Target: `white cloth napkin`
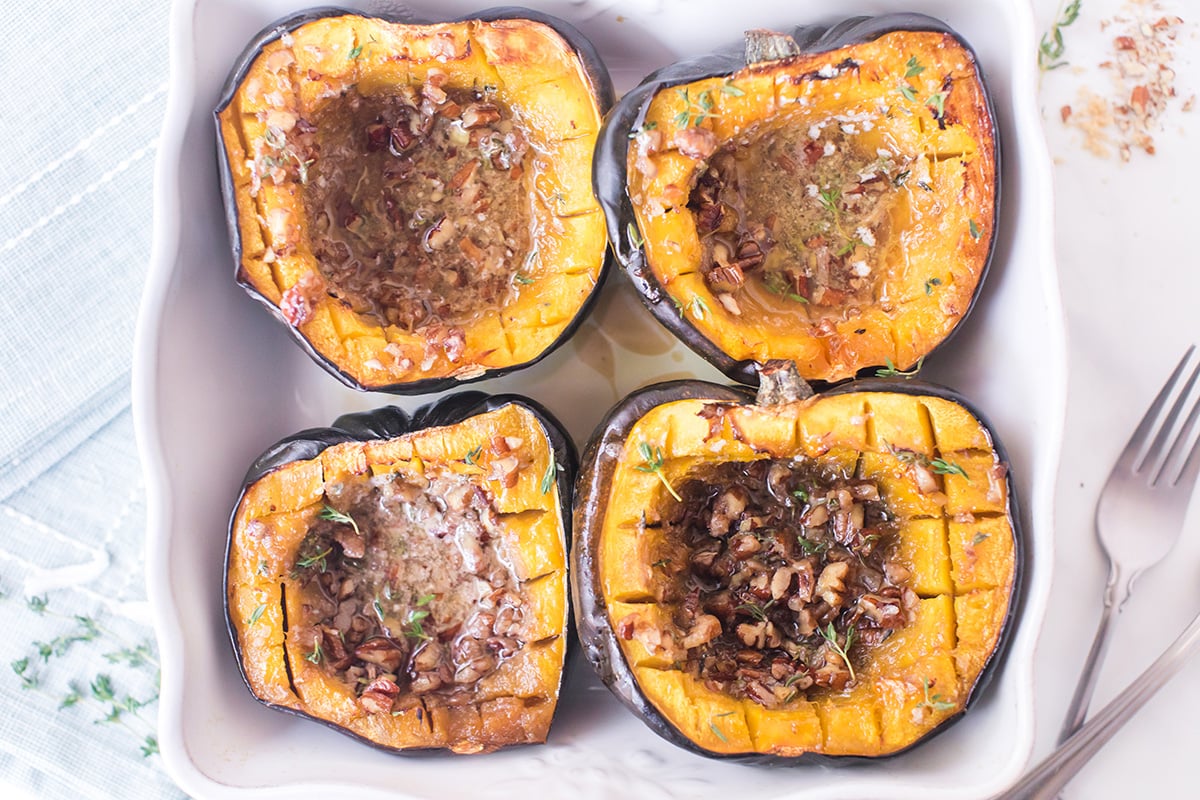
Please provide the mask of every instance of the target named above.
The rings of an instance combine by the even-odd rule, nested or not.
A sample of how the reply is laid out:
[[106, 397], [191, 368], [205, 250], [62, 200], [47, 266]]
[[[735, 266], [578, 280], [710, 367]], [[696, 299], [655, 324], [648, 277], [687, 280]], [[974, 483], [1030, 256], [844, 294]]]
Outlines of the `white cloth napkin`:
[[[125, 0], [93, 9], [65, 0], [0, 0], [0, 15], [5, 21], [0, 67], [7, 89], [0, 119], [0, 278], [0, 531], [0, 619], [6, 632], [0, 651], [0, 786], [41, 797], [155, 797], [179, 795], [152, 751], [157, 687], [153, 633], [148, 623], [143, 576], [144, 494], [129, 410], [132, 337], [151, 239], [153, 161], [165, 102], [167, 71], [167, 4], [159, 0]], [[40, 615], [26, 605], [29, 596], [47, 600]], [[38, 653], [40, 642], [50, 649], [45, 659]]]

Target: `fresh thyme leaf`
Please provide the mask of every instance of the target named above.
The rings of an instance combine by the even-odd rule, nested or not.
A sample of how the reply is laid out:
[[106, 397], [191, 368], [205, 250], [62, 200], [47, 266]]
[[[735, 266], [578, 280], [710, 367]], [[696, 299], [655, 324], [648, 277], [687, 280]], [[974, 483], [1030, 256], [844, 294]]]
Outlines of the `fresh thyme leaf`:
[[553, 486], [557, 475], [558, 466], [552, 456], [540, 481], [540, 490], [542, 494], [547, 494]]
[[670, 564], [671, 560], [668, 558], [664, 558], [656, 561], [651, 564], [652, 567], [664, 567]]
[[349, 51], [348, 56], [349, 59], [352, 60], [358, 59], [361, 54], [363, 50], [363, 45], [357, 45]]
[[676, 501], [682, 502], [682, 499], [669, 482], [662, 471], [664, 460], [661, 448], [656, 446], [652, 448], [650, 444], [644, 441], [639, 444], [638, 450], [645, 463], [636, 467], [638, 471], [656, 474], [662, 484]]
[[916, 92], [915, 88], [908, 84], [903, 84], [898, 87], [898, 90], [905, 99], [911, 102], [916, 100]]
[[826, 543], [822, 543], [814, 542], [798, 534], [797, 541], [805, 555], [819, 555], [827, 551], [830, 546]]
[[1038, 50], [1038, 65], [1040, 70], [1044, 72], [1065, 66], [1069, 63], [1061, 59], [1065, 52], [1065, 42], [1062, 33], [1062, 29], [1071, 25], [1078, 19], [1081, 9], [1081, 0], [1073, 0], [1066, 7], [1047, 33], [1043, 34]]
[[636, 223], [632, 221], [627, 224], [627, 235], [631, 243], [636, 247], [640, 248], [643, 246], [644, 242]]
[[838, 203], [841, 193], [839, 188], [835, 187], [829, 189], [821, 190], [818, 196], [823, 207], [827, 210], [836, 215], [839, 213]]
[[969, 222], [969, 231], [972, 238], [977, 241], [982, 237], [982, 230], [973, 218]]
[[728, 742], [728, 739], [725, 733], [717, 726], [715, 722], [710, 721], [710, 729], [720, 740], [724, 742]]
[[534, 283], [535, 279], [518, 272], [514, 274], [514, 281], [521, 285], [529, 285]]
[[735, 97], [741, 97], [745, 95], [745, 91], [733, 84], [732, 79], [727, 78], [721, 86], [721, 92], [727, 95]]
[[906, 183], [911, 174], [911, 170], [904, 170], [896, 175], [892, 181], [894, 186], [900, 187]]
[[989, 534], [981, 532], [976, 532], [973, 537], [972, 544], [977, 546], [988, 538], [989, 538]]
[[320, 638], [314, 641], [314, 649], [303, 657], [311, 663], [316, 664], [320, 663], [323, 657], [323, 651], [321, 645]]
[[483, 448], [481, 444], [468, 452], [464, 458], [464, 462], [469, 465], [475, 465], [477, 460], [481, 454]]
[[265, 611], [266, 607], [266, 604], [259, 604], [254, 610], [250, 616], [246, 621], [246, 625], [253, 625], [259, 620]]
[[687, 109], [676, 114], [673, 120], [676, 127], [681, 128], [685, 128], [689, 126], [691, 116]]
[[735, 607], [735, 611], [742, 611], [759, 621], [764, 621], [767, 619], [766, 612], [774, 602], [769, 600], [766, 605], [760, 605], [756, 603], [743, 603]]
[[315, 555], [301, 560], [297, 562], [297, 566], [305, 568], [310, 567], [315, 564], [320, 563], [320, 571], [323, 572], [326, 570], [326, 558], [332, 551], [331, 547]]
[[65, 695], [60, 702], [58, 708], [60, 710], [76, 705], [83, 699], [82, 695], [76, 690], [72, 690], [69, 694]]
[[927, 280], [924, 285], [925, 289], [925, 293], [927, 296], [932, 294], [933, 287], [941, 285], [942, 282], [940, 278], [935, 277]]
[[838, 256], [843, 256], [853, 251], [858, 246], [863, 243], [856, 239], [850, 239], [834, 254]]
[[385, 617], [378, 595], [373, 600], [372, 607], [377, 617], [381, 624], [385, 624]]
[[110, 677], [105, 674], [99, 674], [90, 684], [91, 693], [94, 698], [102, 702], [106, 702], [113, 701], [115, 697]]
[[919, 708], [928, 708], [933, 711], [947, 711], [955, 709], [957, 707], [955, 703], [946, 701], [940, 693], [930, 695], [930, 690], [933, 683], [927, 678], [923, 680], [924, 700], [916, 706]]
[[28, 609], [35, 613], [40, 614], [44, 614], [48, 606], [48, 597], [44, 595], [39, 597], [35, 596], [28, 597], [26, 601]]
[[925, 67], [920, 64], [916, 56], [912, 56], [906, 63], [906, 71], [904, 76], [906, 79], [914, 77], [925, 71]]
[[409, 614], [409, 623], [416, 623], [428, 617], [431, 613], [427, 610], [421, 609], [419, 610], [414, 610]]
[[944, 118], [945, 112], [945, 101], [947, 97], [947, 92], [940, 92], [930, 95], [926, 103], [926, 107], [930, 109], [934, 112], [935, 119], [940, 120]]
[[143, 756], [148, 758], [152, 755], [159, 753], [159, 747], [156, 736], [147, 735], [144, 740], [140, 748]]
[[797, 489], [792, 491], [792, 495], [797, 498], [801, 502], [807, 502], [809, 498], [809, 495], [807, 491], [803, 489]]
[[950, 474], [957, 475], [964, 478], [968, 478], [966, 471], [959, 465], [955, 463], [946, 461], [940, 457], [930, 460], [929, 464], [933, 471], [938, 474], [948, 475]]
[[850, 674], [850, 681], [854, 682], [856, 678], [854, 668], [849, 656], [849, 651], [852, 647], [854, 636], [854, 627], [848, 629], [844, 646], [838, 643], [838, 637], [834, 625], [831, 621], [824, 629], [817, 628], [821, 635], [827, 642], [830, 648], [842, 658]]
[[260, 559], [256, 570], [256, 574], [260, 576], [264, 576], [267, 574], [268, 566], [266, 559]]
[[360, 530], [356, 522], [351, 516], [340, 511], [325, 503], [323, 510], [318, 514], [321, 519], [329, 520], [352, 526], [357, 535], [362, 535]]
[[912, 369], [905, 371], [897, 368], [890, 358], [885, 359], [885, 367], [877, 369], [875, 375], [877, 377], [900, 377], [909, 378], [915, 376], [922, 367], [924, 355], [918, 359], [918, 360]]
[[693, 297], [690, 303], [692, 314], [697, 320], [704, 320], [709, 314], [709, 307], [703, 299], [697, 295]]

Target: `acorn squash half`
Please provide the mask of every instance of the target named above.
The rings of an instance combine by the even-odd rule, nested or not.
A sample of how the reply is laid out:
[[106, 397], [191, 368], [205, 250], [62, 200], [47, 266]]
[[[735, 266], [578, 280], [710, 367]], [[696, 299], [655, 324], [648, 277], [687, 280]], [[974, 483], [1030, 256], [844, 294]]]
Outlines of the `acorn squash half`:
[[437, 391], [532, 364], [570, 336], [594, 297], [606, 265], [605, 218], [590, 188], [592, 153], [603, 115], [613, 101], [611, 82], [593, 47], [577, 30], [560, 20], [531, 10], [498, 8], [458, 21], [418, 24], [327, 8], [301, 12], [269, 26], [248, 46], [233, 69], [215, 113], [222, 187], [238, 282], [269, 309], [321, 366], [351, 388], [406, 394]]
[[227, 621], [239, 669], [253, 696], [269, 707], [311, 718], [376, 746], [395, 751], [446, 749], [458, 753], [488, 752], [507, 745], [544, 742], [558, 701], [567, 643], [568, 608], [566, 558], [574, 451], [558, 423], [540, 405], [519, 396], [466, 392], [424, 408], [411, 417], [393, 407], [340, 417], [331, 427], [303, 431], [272, 446], [250, 468], [230, 524], [225, 576]]
[[864, 380], [803, 400], [794, 394], [755, 401], [743, 390], [696, 381], [663, 383], [638, 391], [613, 408], [585, 449], [575, 495], [572, 562], [575, 616], [586, 656], [610, 690], [657, 734], [695, 753], [744, 761], [792, 763], [828, 756], [878, 757], [901, 752], [957, 720], [980, 695], [1012, 630], [1021, 569], [1021, 550], [1016, 503], [1003, 449], [980, 417], [947, 389], [916, 382]]
[[754, 365], [773, 359], [791, 359], [809, 382], [833, 383], [883, 367], [910, 370], [949, 337], [971, 308], [985, 274], [995, 242], [999, 188], [997, 129], [986, 87], [972, 50], [947, 26], [926, 16], [905, 14], [848, 20], [830, 27], [801, 27], [790, 35], [749, 31], [743, 51], [686, 60], [654, 73], [621, 100], [600, 132], [594, 178], [617, 254], [654, 316], [693, 349], [736, 381], [757, 383]]

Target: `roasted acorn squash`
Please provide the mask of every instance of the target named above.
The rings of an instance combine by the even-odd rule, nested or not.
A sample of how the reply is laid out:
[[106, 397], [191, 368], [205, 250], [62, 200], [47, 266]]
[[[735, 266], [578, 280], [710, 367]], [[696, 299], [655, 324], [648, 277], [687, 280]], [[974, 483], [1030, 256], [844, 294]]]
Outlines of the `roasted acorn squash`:
[[467, 392], [408, 415], [393, 407], [340, 417], [331, 428], [306, 430], [271, 447], [251, 466], [231, 521], [226, 565], [227, 621], [242, 678], [255, 697], [266, 706], [312, 718], [374, 745], [395, 751], [442, 748], [459, 753], [487, 752], [511, 744], [544, 742], [556, 707], [566, 651], [568, 615], [566, 557], [574, 450], [556, 421], [542, 407], [524, 398]]
[[882, 366], [911, 369], [948, 337], [971, 308], [989, 263], [995, 237], [999, 191], [997, 133], [988, 95], [972, 50], [944, 24], [923, 16], [909, 14], [847, 20], [829, 28], [799, 28], [791, 35], [748, 32], [744, 55], [718, 54], [685, 61], [656, 72], [620, 100], [600, 133], [594, 179], [617, 254], [653, 314], [683, 341], [733, 379], [756, 383], [754, 364], [773, 359], [791, 359], [806, 380], [830, 384]]
[[572, 564], [575, 617], [587, 657], [608, 687], [656, 733], [691, 752], [746, 761], [793, 763], [798, 756], [880, 756], [898, 753], [957, 719], [979, 695], [1011, 631], [1021, 568], [1018, 516], [1003, 449], [977, 414], [940, 386], [866, 379], [808, 399], [775, 398], [774, 405], [755, 404], [745, 391], [697, 381], [663, 383], [638, 391], [613, 408], [585, 449], [576, 489]]
[[404, 394], [435, 391], [532, 364], [570, 336], [590, 304], [604, 272], [607, 248], [603, 214], [591, 190], [591, 158], [603, 114], [613, 102], [610, 78], [589, 42], [562, 20], [524, 9], [495, 9], [464, 20], [421, 25], [320, 8], [290, 16], [270, 26], [249, 45], [233, 70], [216, 112], [222, 190], [239, 284], [274, 313], [316, 361], [350, 387]]

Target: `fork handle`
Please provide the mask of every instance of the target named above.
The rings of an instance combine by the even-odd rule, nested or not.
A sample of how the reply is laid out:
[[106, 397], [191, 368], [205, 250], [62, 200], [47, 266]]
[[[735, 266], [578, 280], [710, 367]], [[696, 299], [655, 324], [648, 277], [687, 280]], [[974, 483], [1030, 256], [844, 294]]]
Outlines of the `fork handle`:
[[1108, 582], [1104, 594], [1104, 605], [1100, 621], [1089, 652], [1082, 668], [1078, 682], [1057, 741], [1060, 745], [1080, 728], [1086, 718], [1099, 674], [1099, 666], [1107, 651], [1114, 620], [1131, 594], [1134, 574], [1126, 578], [1117, 563], [1110, 563]]
[[1164, 653], [1114, 699], [1049, 756], [1010, 789], [997, 796], [993, 800], [1051, 800], [1147, 700], [1184, 666], [1187, 660], [1200, 646], [1200, 615], [1198, 615]]

